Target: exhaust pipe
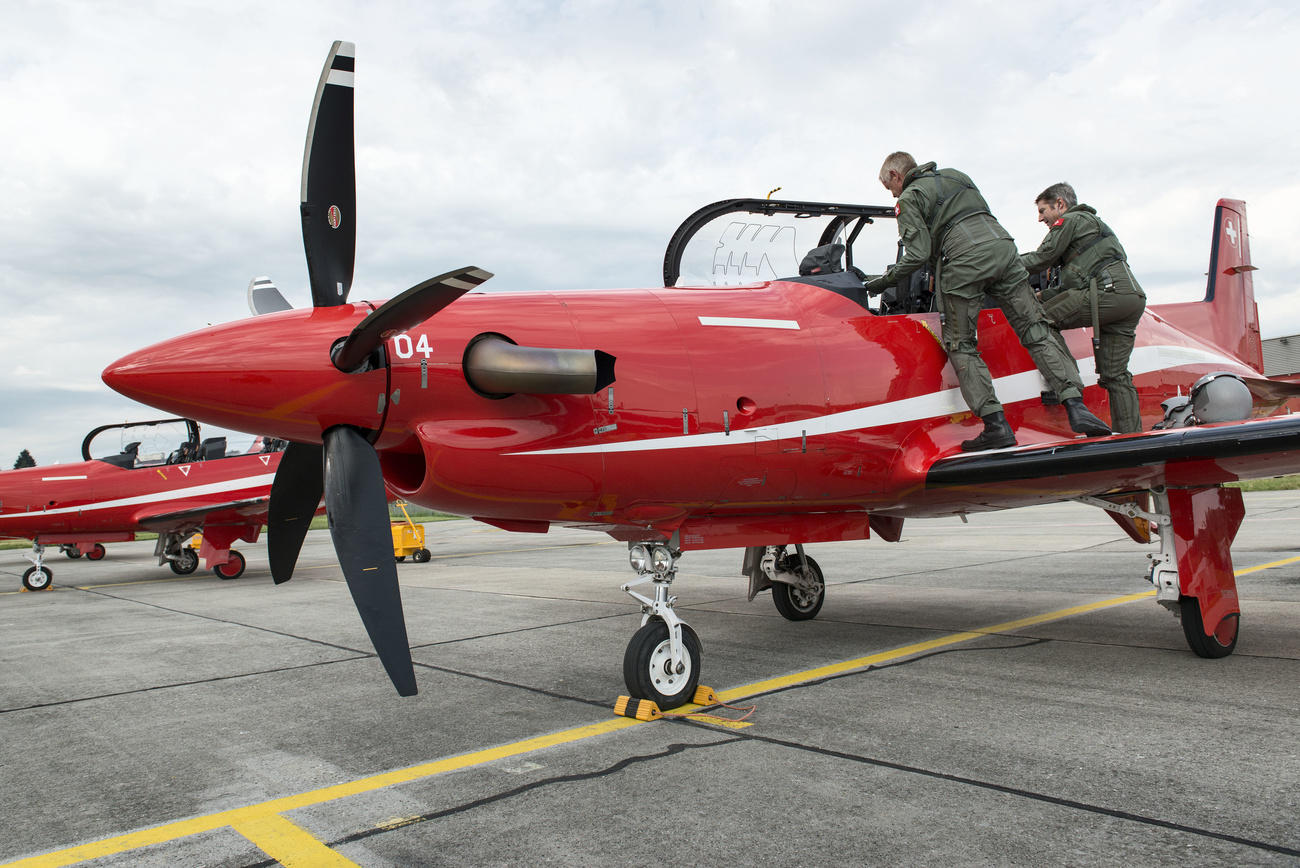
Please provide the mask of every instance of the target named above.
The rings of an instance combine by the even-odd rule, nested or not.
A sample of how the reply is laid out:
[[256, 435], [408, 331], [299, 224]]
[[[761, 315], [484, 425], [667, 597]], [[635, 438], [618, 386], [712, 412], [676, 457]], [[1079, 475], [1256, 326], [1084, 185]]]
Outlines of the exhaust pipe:
[[614, 367], [615, 357], [599, 350], [542, 348], [521, 346], [500, 334], [482, 334], [471, 341], [464, 354], [463, 369], [467, 382], [477, 393], [490, 398], [503, 398], [515, 394], [595, 394], [615, 381]]

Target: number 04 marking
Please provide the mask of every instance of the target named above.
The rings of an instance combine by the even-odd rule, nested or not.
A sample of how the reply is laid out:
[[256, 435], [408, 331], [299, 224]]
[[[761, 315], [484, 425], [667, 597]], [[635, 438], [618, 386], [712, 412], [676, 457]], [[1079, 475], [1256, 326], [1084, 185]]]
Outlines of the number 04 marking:
[[392, 338], [394, 351], [399, 358], [405, 359], [410, 358], [417, 352], [421, 353], [426, 359], [431, 356], [432, 350], [426, 334], [421, 333], [414, 345], [410, 335], [403, 333]]

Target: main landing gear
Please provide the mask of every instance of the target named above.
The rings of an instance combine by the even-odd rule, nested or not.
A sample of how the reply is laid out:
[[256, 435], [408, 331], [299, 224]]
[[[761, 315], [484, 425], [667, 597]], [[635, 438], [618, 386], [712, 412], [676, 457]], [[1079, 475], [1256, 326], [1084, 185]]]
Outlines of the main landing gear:
[[27, 557], [34, 565], [26, 570], [22, 576], [22, 584], [25, 589], [32, 591], [38, 591], [48, 589], [52, 584], [52, 571], [47, 567], [43, 565], [43, 558], [44, 546], [39, 543], [34, 543], [32, 551]]
[[1160, 553], [1150, 555], [1151, 564], [1147, 577], [1156, 590], [1156, 601], [1179, 618], [1188, 647], [1201, 658], [1223, 658], [1234, 652], [1239, 632], [1240, 612], [1230, 549], [1245, 512], [1240, 489], [1209, 486], [1200, 488], [1159, 488], [1151, 491], [1151, 509], [1145, 509], [1144, 499], [1120, 498], [1111, 500], [1089, 497], [1079, 499], [1129, 520], [1145, 519], [1159, 538]]
[[[653, 701], [662, 711], [678, 707], [692, 701], [700, 680], [702, 649], [698, 636], [675, 612], [676, 597], [668, 594], [681, 555], [676, 536], [667, 544], [659, 542], [629, 543], [629, 561], [638, 578], [620, 587], [641, 603], [643, 621], [626, 648], [623, 669], [626, 686], [631, 697]], [[825, 581], [819, 565], [797, 544], [792, 554], [782, 545], [746, 548], [742, 572], [750, 577], [750, 600], [760, 591], [771, 587], [774, 603], [780, 615], [795, 622], [815, 618], [825, 599]], [[632, 588], [651, 582], [654, 596], [639, 593]]]

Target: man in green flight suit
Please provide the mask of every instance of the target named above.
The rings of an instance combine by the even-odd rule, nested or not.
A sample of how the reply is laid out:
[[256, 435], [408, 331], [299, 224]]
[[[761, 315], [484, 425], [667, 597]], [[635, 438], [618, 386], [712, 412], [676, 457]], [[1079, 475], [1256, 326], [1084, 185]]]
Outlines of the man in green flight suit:
[[1065, 407], [1071, 429], [1092, 437], [1110, 434], [1110, 429], [1084, 405], [1077, 366], [1053, 334], [1041, 306], [1029, 288], [1027, 271], [1021, 266], [1013, 239], [993, 217], [983, 197], [967, 175], [953, 169], [936, 170], [934, 161], [918, 166], [910, 154], [899, 151], [886, 157], [878, 179], [897, 199], [896, 216], [905, 255], [883, 275], [865, 282], [866, 291], [876, 295], [929, 262], [934, 267], [940, 308], [943, 315], [942, 342], [957, 375], [964, 400], [985, 425], [981, 434], [961, 444], [965, 452], [1014, 446], [1016, 439], [995, 393], [989, 369], [978, 352], [977, 318], [986, 292], [995, 299], [1038, 368]]
[[1112, 425], [1117, 433], [1142, 431], [1138, 397], [1128, 365], [1135, 340], [1136, 327], [1144, 312], [1146, 297], [1127, 264], [1126, 253], [1113, 232], [1096, 215], [1096, 210], [1085, 204], [1078, 204], [1074, 188], [1063, 182], [1048, 187], [1035, 199], [1040, 221], [1050, 228], [1037, 250], [1020, 255], [1021, 263], [1032, 273], [1060, 265], [1060, 289], [1045, 289], [1041, 296], [1049, 322], [1058, 330], [1090, 326], [1094, 328], [1094, 357], [1100, 385], [1108, 392]]

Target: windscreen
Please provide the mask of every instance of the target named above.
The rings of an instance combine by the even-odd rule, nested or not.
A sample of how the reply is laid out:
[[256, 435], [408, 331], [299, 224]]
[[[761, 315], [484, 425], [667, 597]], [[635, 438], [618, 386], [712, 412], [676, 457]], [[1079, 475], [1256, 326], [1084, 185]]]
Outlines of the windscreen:
[[[764, 214], [733, 212], [722, 215], [703, 225], [688, 241], [683, 251], [677, 286], [722, 286], [747, 284], [799, 276], [799, 263], [809, 251], [820, 245], [827, 229], [837, 218], [832, 215], [807, 216], [790, 213]], [[877, 219], [863, 227], [853, 244], [853, 264], [867, 274], [879, 274], [896, 259], [898, 238], [895, 220]], [[840, 227], [831, 241], [845, 244], [855, 221]]]

